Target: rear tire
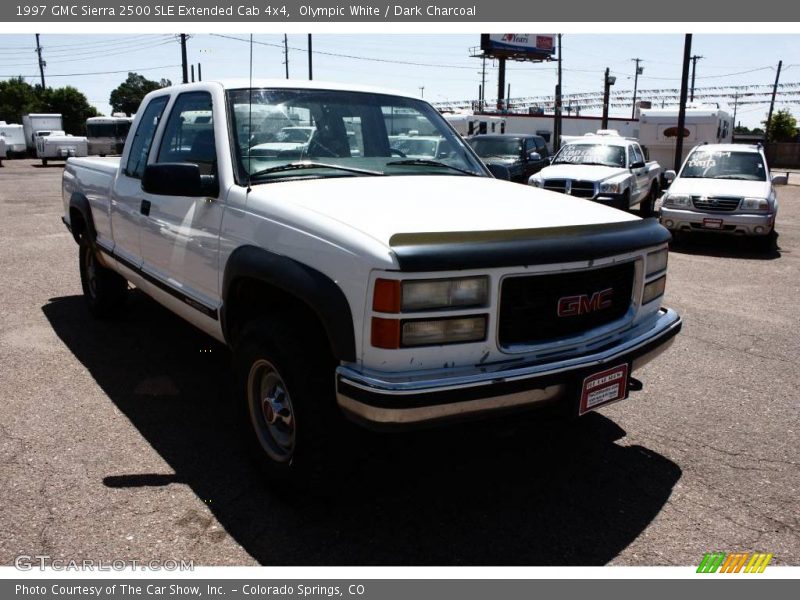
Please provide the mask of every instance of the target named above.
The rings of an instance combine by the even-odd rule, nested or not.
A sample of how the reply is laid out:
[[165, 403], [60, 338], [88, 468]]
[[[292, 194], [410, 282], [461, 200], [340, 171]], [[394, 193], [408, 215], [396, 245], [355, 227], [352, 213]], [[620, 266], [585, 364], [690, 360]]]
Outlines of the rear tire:
[[342, 430], [349, 426], [335, 404], [334, 381], [334, 360], [320, 346], [320, 342], [312, 335], [305, 332], [302, 321], [289, 315], [281, 315], [273, 318], [254, 321], [246, 326], [234, 350], [234, 368], [236, 380], [238, 409], [248, 448], [255, 462], [268, 478], [290, 484], [316, 484], [336, 467], [344, 449], [348, 432]]
[[115, 272], [103, 266], [98, 262], [96, 251], [83, 237], [80, 244], [79, 257], [80, 276], [85, 301], [90, 312], [94, 317], [102, 319], [111, 317], [118, 313], [125, 301], [127, 294], [127, 280]]
[[48, 159], [44, 158], [42, 160], [42, 164], [45, 168], [48, 164]]

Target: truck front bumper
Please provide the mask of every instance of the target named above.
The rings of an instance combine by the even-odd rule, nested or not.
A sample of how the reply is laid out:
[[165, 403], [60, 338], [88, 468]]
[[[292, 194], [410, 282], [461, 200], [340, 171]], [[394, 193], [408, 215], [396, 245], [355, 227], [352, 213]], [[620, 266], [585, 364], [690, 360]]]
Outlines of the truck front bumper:
[[719, 212], [713, 213], [661, 207], [660, 223], [671, 231], [703, 231], [753, 236], [770, 234], [774, 226], [775, 218], [774, 212], [760, 214]]
[[645, 325], [637, 327], [600, 350], [567, 359], [534, 363], [516, 362], [475, 368], [471, 370], [452, 370], [451, 376], [440, 370], [436, 376], [401, 376], [383, 377], [362, 373], [349, 366], [340, 366], [336, 373], [336, 389], [338, 405], [348, 417], [369, 427], [379, 428], [399, 427], [520, 408], [560, 401], [569, 402], [574, 400], [576, 415], [580, 384], [586, 376], [617, 364], [628, 363], [631, 372], [641, 367], [667, 349], [683, 325], [679, 315], [671, 309], [661, 309], [656, 318]]

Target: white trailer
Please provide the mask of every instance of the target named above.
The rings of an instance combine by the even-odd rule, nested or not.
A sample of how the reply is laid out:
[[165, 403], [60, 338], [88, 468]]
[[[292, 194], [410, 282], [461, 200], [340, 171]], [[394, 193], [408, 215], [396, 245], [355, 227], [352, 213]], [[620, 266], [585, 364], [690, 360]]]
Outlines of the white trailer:
[[109, 117], [92, 117], [87, 119], [86, 126], [89, 154], [102, 156], [111, 155], [120, 155], [129, 130], [133, 121], [133, 117], [129, 117], [123, 114]]
[[506, 133], [506, 118], [501, 116], [477, 115], [470, 113], [446, 113], [442, 115], [459, 134], [463, 136], [481, 134]]
[[[683, 149], [680, 163], [684, 161], [691, 149], [697, 145], [705, 143], [711, 144], [732, 142], [733, 126], [731, 115], [716, 104], [711, 105], [694, 103], [687, 103], [685, 121], [682, 134], [683, 140]], [[650, 158], [669, 166], [674, 164], [676, 144], [679, 134], [678, 123], [679, 107], [673, 107], [641, 109], [639, 132], [640, 143], [648, 149]]]
[[65, 160], [71, 157], [84, 157], [88, 156], [88, 141], [86, 137], [68, 135], [63, 131], [50, 131], [46, 132], [41, 132], [36, 137], [36, 156], [42, 160], [42, 164], [46, 166], [49, 160]]
[[23, 115], [23, 126], [26, 146], [32, 153], [36, 151], [36, 137], [38, 132], [43, 131], [63, 131], [63, 122], [61, 114], [49, 113], [33, 113], [28, 115]]
[[26, 146], [23, 126], [19, 124], [10, 124], [0, 120], [0, 139], [2, 139], [6, 147], [6, 151], [9, 155], [16, 154], [24, 154], [26, 151]]
[[5, 142], [1, 136], [0, 139], [0, 166], [2, 166], [2, 161], [6, 158], [7, 154], [6, 146]]

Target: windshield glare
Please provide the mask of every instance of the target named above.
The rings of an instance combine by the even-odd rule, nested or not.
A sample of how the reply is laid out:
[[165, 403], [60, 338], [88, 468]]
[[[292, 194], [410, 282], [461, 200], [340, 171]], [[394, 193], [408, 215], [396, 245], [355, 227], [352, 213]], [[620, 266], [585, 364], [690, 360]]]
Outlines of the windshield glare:
[[469, 140], [471, 146], [480, 157], [503, 156], [520, 156], [522, 153], [522, 144], [521, 140], [513, 138], [507, 139], [489, 139], [477, 137]]
[[625, 151], [625, 147], [606, 144], [569, 144], [564, 146], [555, 157], [553, 161], [554, 164], [596, 164], [614, 167], [625, 167], [626, 162]]
[[[344, 91], [279, 89], [240, 89], [227, 92], [239, 183], [247, 182], [253, 173], [252, 182], [297, 178], [359, 176], [357, 172], [321, 166], [299, 170], [273, 169], [301, 161], [308, 161], [357, 170], [362, 169], [389, 175], [458, 175], [457, 168], [484, 177], [486, 172], [458, 135], [454, 133], [438, 112], [426, 103], [414, 99], [384, 95]], [[429, 161], [444, 163], [437, 166]]]
[[696, 150], [688, 158], [680, 174], [681, 178], [734, 179], [758, 181], [766, 181], [766, 170], [760, 154], [755, 152], [718, 151], [706, 150]]

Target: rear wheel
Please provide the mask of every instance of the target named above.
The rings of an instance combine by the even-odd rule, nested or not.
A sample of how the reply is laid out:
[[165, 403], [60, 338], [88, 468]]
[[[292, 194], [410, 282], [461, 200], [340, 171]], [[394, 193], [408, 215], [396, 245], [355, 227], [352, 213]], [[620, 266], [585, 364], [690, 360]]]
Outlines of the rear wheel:
[[117, 273], [105, 267], [98, 262], [96, 252], [86, 239], [82, 239], [80, 244], [79, 257], [79, 263], [81, 282], [85, 301], [91, 314], [98, 318], [107, 318], [116, 314], [125, 302], [127, 289], [127, 281]]

